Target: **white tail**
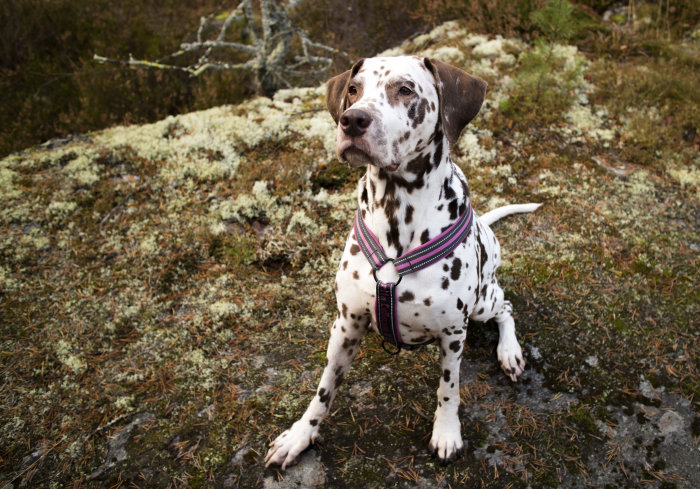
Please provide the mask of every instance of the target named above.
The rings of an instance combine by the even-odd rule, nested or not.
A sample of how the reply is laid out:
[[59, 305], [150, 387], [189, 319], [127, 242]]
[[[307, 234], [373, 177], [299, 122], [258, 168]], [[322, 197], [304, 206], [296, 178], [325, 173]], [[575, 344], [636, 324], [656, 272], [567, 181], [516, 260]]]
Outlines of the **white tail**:
[[526, 213], [533, 212], [543, 204], [538, 203], [530, 203], [526, 204], [519, 204], [507, 205], [494, 209], [479, 217], [480, 221], [490, 226], [494, 222], [498, 221], [502, 218], [512, 214], [521, 213]]

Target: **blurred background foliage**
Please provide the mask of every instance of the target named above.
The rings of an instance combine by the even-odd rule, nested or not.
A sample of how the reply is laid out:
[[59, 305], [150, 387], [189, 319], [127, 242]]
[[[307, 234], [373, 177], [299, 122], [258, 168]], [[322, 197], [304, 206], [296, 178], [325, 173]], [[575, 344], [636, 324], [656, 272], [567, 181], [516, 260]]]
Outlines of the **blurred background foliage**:
[[[75, 0], [8, 0], [0, 4], [0, 156], [58, 137], [95, 130], [116, 124], [156, 121], [168, 115], [206, 108], [226, 103], [236, 103], [254, 94], [254, 84], [250, 74], [239, 72], [210, 72], [198, 79], [182, 73], [97, 64], [92, 58], [95, 53], [118, 59], [158, 59], [177, 50], [180, 43], [194, 40], [201, 16], [234, 8], [236, 3], [213, 0], [164, 0], [157, 2], [138, 0], [80, 2]], [[545, 33], [533, 13], [545, 5], [545, 0], [337, 0], [319, 1], [305, 0], [293, 9], [293, 20], [308, 32], [312, 40], [334, 47], [345, 53], [336, 57], [334, 71], [346, 69], [352, 60], [379, 52], [447, 20], [461, 19], [475, 32], [492, 35], [517, 36], [529, 41]], [[644, 3], [586, 0], [574, 4], [578, 28], [568, 39], [585, 52], [603, 53], [623, 61], [626, 57], [664, 54], [663, 43], [689, 35], [700, 19], [696, 0], [660, 1]], [[646, 10], [650, 23], [635, 29], [614, 28], [627, 22], [623, 17], [603, 24], [602, 16], [617, 6]], [[245, 31], [240, 29], [241, 40], [245, 41]]]

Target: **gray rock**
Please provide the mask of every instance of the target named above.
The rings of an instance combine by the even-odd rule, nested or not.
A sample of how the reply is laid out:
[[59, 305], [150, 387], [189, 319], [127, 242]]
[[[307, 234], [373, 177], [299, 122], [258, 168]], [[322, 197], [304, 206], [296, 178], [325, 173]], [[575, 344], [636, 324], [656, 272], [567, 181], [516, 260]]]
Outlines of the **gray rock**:
[[106, 472], [120, 462], [124, 461], [127, 457], [126, 447], [131, 437], [131, 434], [135, 428], [153, 419], [155, 415], [149, 412], [143, 412], [135, 415], [130, 423], [123, 428], [118, 434], [109, 440], [108, 445], [108, 452], [105, 463], [89, 475], [88, 480], [93, 480], [101, 478]]
[[300, 456], [299, 464], [287, 468], [285, 472], [280, 472], [282, 476], [279, 481], [277, 476], [270, 476], [264, 479], [263, 486], [264, 489], [303, 489], [321, 487], [325, 484], [326, 480], [325, 469], [317, 452], [313, 450], [310, 450]]

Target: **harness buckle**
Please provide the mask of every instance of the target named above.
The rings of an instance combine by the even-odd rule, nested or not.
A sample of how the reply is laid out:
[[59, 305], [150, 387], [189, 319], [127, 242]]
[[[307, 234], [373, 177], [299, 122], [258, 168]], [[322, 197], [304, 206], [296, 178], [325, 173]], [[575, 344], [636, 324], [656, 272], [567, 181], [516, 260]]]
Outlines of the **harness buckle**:
[[[386, 283], [380, 281], [377, 276], [377, 270], [381, 269], [384, 265], [385, 265], [390, 262], [393, 264], [394, 263], [394, 259], [388, 259], [382, 266], [376, 269], [373, 268], [373, 277], [376, 283]], [[403, 277], [403, 275], [402, 275], [397, 272], [399, 278], [398, 279], [394, 284], [394, 285], [398, 285], [401, 281]]]

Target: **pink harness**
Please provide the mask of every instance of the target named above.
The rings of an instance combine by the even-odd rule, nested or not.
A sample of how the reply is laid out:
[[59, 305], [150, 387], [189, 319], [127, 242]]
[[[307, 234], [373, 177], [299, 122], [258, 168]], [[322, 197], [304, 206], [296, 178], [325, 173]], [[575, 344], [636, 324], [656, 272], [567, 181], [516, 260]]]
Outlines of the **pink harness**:
[[[383, 338], [382, 346], [388, 353], [395, 354], [399, 353], [401, 349], [412, 350], [435, 341], [432, 339], [422, 344], [407, 344], [402, 342], [398, 324], [396, 298], [396, 286], [400, 283], [403, 276], [434, 264], [450, 253], [461, 243], [466, 239], [470, 232], [473, 218], [473, 211], [471, 206], [447, 229], [435, 238], [408, 252], [395, 259], [387, 257], [378, 239], [366, 225], [358, 208], [354, 225], [355, 237], [360, 247], [373, 269], [374, 277], [377, 284], [376, 289], [375, 311], [377, 326]], [[398, 281], [385, 283], [378, 280], [376, 272], [388, 262], [393, 262], [399, 275]], [[398, 348], [394, 352], [386, 348], [386, 342]]]

